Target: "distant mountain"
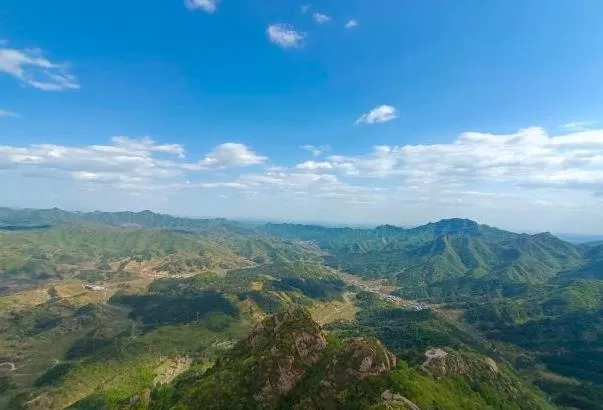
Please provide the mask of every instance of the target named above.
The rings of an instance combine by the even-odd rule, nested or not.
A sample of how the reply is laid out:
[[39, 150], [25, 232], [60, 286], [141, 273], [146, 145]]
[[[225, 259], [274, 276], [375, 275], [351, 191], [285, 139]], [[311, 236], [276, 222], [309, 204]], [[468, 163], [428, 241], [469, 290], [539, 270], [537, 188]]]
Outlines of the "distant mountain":
[[[195, 408], [201, 402], [208, 408], [265, 408], [436, 409], [481, 408], [544, 409], [552, 408], [541, 392], [515, 373], [510, 362], [535, 380], [561, 404], [573, 408], [601, 409], [603, 318], [603, 245], [595, 243], [573, 245], [547, 233], [531, 235], [508, 232], [466, 219], [448, 219], [409, 229], [386, 224], [371, 229], [292, 224], [248, 224], [220, 219], [188, 219], [149, 212], [68, 212], [60, 210], [0, 210], [0, 344], [8, 348], [0, 374], [0, 408]], [[383, 296], [384, 291], [409, 299], [430, 299], [433, 308], [416, 311], [403, 303], [396, 305]], [[369, 278], [386, 278], [388, 287], [356, 280], [348, 282], [346, 272]], [[327, 327], [328, 335], [304, 311], [290, 308], [308, 307]], [[278, 314], [267, 319], [245, 338], [250, 328], [271, 313]], [[96, 283], [104, 292], [87, 290], [85, 283]]]
[[[88, 213], [68, 212], [57, 209], [41, 210], [0, 208], [0, 224], [13, 230], [35, 231], [35, 227], [61, 226], [79, 224], [118, 227], [125, 229], [145, 228], [185, 234], [190, 233], [206, 236], [216, 244], [222, 244], [236, 254], [257, 263], [291, 260], [313, 247], [312, 255], [319, 256], [322, 251], [326, 264], [344, 271], [372, 278], [385, 277], [400, 287], [399, 292], [402, 296], [415, 298], [430, 297], [458, 298], [476, 294], [484, 296], [518, 284], [542, 283], [561, 272], [577, 269], [599, 259], [592, 255], [599, 249], [595, 246], [577, 246], [563, 241], [548, 233], [532, 235], [511, 233], [466, 219], [447, 219], [408, 229], [387, 225], [369, 229], [337, 227], [331, 228], [313, 225], [285, 224], [248, 225], [223, 219], [195, 219], [174, 217], [146, 211], [138, 212], [94, 212]], [[47, 263], [34, 261], [37, 266]]]
[[578, 244], [591, 244], [596, 243], [603, 244], [603, 235], [583, 234], [576, 234], [558, 233], [555, 235], [568, 242]]
[[204, 231], [221, 227], [244, 229], [245, 224], [219, 219], [206, 219], [184, 218], [151, 212], [147, 210], [139, 212], [103, 212], [99, 211], [89, 212], [72, 212], [61, 210], [57, 208], [47, 209], [22, 209], [0, 208], [0, 227], [5, 226], [17, 227], [22, 226], [26, 228], [34, 226], [55, 225], [65, 223], [94, 223], [118, 227], [122, 226], [193, 231]]
[[505, 231], [485, 225], [481, 225], [472, 220], [466, 219], [452, 218], [454, 219], [446, 219], [413, 228], [407, 230], [407, 235], [416, 235], [427, 234], [435, 236], [440, 236], [444, 234], [448, 234], [472, 236], [477, 236], [493, 240], [508, 239], [517, 236], [517, 234]]
[[584, 255], [581, 249], [559, 239], [548, 233], [532, 235], [512, 233], [464, 219], [449, 219], [409, 229], [405, 229], [387, 225], [373, 229], [327, 228], [299, 225], [265, 225], [264, 231], [284, 237], [313, 241], [330, 253], [326, 259], [330, 265], [349, 272], [369, 277], [388, 277], [401, 287], [401, 294], [408, 297], [453, 296], [481, 293], [485, 290], [501, 289], [506, 284], [535, 283], [543, 282], [562, 271], [574, 268], [584, 262]]
[[[104, 225], [94, 222], [67, 222], [62, 216], [60, 222], [54, 223], [53, 227], [39, 230], [0, 232], [0, 283], [7, 279], [34, 280], [47, 280], [51, 278], [77, 278], [89, 281], [108, 280], [115, 276], [168, 274], [187, 275], [203, 272], [254, 266], [267, 263], [282, 263], [298, 260], [320, 260], [322, 253], [316, 246], [282, 240], [262, 233], [234, 228], [220, 222], [216, 225], [207, 224], [203, 229], [193, 233], [179, 229], [142, 229], [128, 225], [124, 226]], [[142, 222], [140, 215], [132, 220]], [[71, 213], [67, 217], [77, 219]], [[124, 221], [120, 218], [111, 221]]]

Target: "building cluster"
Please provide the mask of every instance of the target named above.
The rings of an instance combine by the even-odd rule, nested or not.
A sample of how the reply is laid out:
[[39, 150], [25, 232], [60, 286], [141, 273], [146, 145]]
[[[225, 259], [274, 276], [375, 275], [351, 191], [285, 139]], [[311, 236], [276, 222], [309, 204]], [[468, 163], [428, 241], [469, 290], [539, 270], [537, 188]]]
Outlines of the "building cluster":
[[98, 285], [88, 284], [84, 284], [86, 285], [83, 285], [86, 290], [97, 291], [104, 291], [105, 289], [105, 287]]

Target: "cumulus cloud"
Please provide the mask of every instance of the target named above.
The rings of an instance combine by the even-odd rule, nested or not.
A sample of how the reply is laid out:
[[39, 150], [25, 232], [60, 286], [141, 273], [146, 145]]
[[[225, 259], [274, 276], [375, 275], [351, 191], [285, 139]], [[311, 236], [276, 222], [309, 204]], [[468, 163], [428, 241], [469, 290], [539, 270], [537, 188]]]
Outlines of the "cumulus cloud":
[[[512, 134], [500, 135], [476, 132], [462, 133], [453, 143], [445, 144], [389, 146], [375, 146], [372, 153], [355, 156], [331, 155], [319, 168], [326, 169], [328, 164], [337, 172], [343, 175], [361, 177], [400, 177], [405, 184], [418, 186], [457, 187], [480, 184], [558, 188], [589, 189], [595, 192], [603, 190], [603, 130], [591, 130], [550, 137], [543, 128], [531, 127]], [[311, 161], [297, 165], [302, 169], [318, 166]]]
[[248, 186], [265, 187], [295, 188], [296, 189], [307, 188], [313, 185], [331, 185], [340, 183], [337, 177], [338, 176], [313, 173], [285, 172], [267, 172], [263, 174], [248, 174], [241, 176], [240, 182]]
[[176, 155], [181, 158], [184, 158], [185, 154], [185, 148], [180, 144], [170, 144], [158, 145], [150, 137], [144, 137], [140, 139], [131, 139], [127, 137], [117, 136], [112, 138], [114, 145], [120, 148], [128, 149], [134, 152], [142, 152], [146, 151], [155, 152], [160, 152], [168, 154]]
[[270, 41], [280, 47], [285, 49], [294, 48], [298, 48], [302, 46], [304, 41], [307, 36], [305, 32], [297, 31], [292, 25], [278, 24], [270, 24], [267, 29], [267, 34]]
[[[74, 182], [102, 191], [116, 187], [131, 193], [149, 191], [173, 198], [174, 212], [180, 212], [178, 206], [197, 194], [195, 206], [202, 201], [202, 189], [215, 189], [217, 196], [227, 190], [233, 201], [232, 215], [238, 215], [250, 208], [249, 200], [257, 204], [257, 217], [308, 216], [329, 220], [351, 217], [356, 221], [399, 223], [402, 214], [406, 222], [457, 216], [476, 218], [492, 224], [504, 223], [511, 215], [523, 229], [537, 229], [535, 220], [542, 217], [551, 222], [560, 221], [556, 229], [601, 230], [603, 225], [593, 225], [599, 218], [603, 203], [603, 129], [549, 135], [543, 128], [533, 127], [506, 134], [466, 132], [437, 144], [375, 145], [371, 150], [352, 155], [335, 153], [318, 157], [327, 150], [313, 146], [303, 147], [310, 152], [321, 151], [316, 157], [296, 164], [274, 164], [245, 145], [237, 143], [220, 144], [196, 161], [189, 161], [183, 146], [176, 144], [162, 144], [147, 138], [114, 137], [109, 144], [77, 147], [48, 144], [21, 146], [0, 146], [0, 179], [4, 188], [13, 183], [13, 197], [18, 199], [25, 182], [53, 178], [65, 184]], [[221, 214], [221, 206], [212, 212]], [[20, 173], [19, 183], [13, 173]], [[255, 168], [241, 168], [265, 164]]]
[[219, 0], [185, 0], [185, 6], [190, 10], [201, 10], [207, 13], [212, 13], [216, 11], [218, 6]]
[[251, 198], [257, 199], [262, 198], [273, 203], [276, 199], [279, 204], [286, 203], [294, 207], [296, 203], [306, 203], [311, 207], [328, 205], [331, 213], [333, 206], [349, 205], [366, 207], [385, 201], [386, 197], [372, 187], [349, 183], [341, 180], [334, 174], [315, 172], [300, 172], [300, 170], [291, 170], [293, 171], [269, 172], [261, 174], [245, 174], [240, 177], [239, 182], [247, 187], [241, 191]]
[[36, 144], [23, 147], [9, 146], [0, 146], [0, 169], [21, 171], [26, 174], [41, 173], [47, 176], [69, 177], [81, 181], [104, 183], [129, 184], [145, 184], [157, 179], [172, 178], [182, 174], [181, 163], [172, 159], [157, 158], [154, 153], [163, 153], [180, 157], [184, 152], [182, 147], [178, 145], [163, 145], [157, 144], [149, 138], [133, 139], [125, 137], [114, 137], [111, 145], [92, 145], [83, 147], [67, 146], [51, 144]]
[[242, 167], [264, 163], [267, 159], [265, 156], [260, 156], [243, 144], [237, 143], [225, 143], [218, 146], [203, 159], [199, 163], [201, 167], [208, 168]]
[[314, 12], [312, 16], [314, 21], [318, 24], [324, 24], [329, 22], [330, 20], [331, 22], [331, 17], [325, 14], [317, 12]]
[[78, 90], [80, 86], [75, 76], [70, 73], [68, 63], [59, 63], [53, 62], [46, 58], [43, 51], [39, 49], [19, 49], [9, 48], [4, 44], [0, 44], [0, 72], [13, 77], [23, 84], [32, 87], [45, 91]]
[[329, 162], [323, 161], [325, 162], [307, 161], [297, 165], [296, 168], [300, 170], [316, 171], [319, 170], [331, 170], [335, 167]]
[[330, 151], [331, 149], [330, 145], [321, 145], [317, 146], [311, 145], [305, 145], [301, 148], [309, 152], [315, 157], [322, 155], [322, 154]]
[[398, 117], [398, 113], [394, 106], [387, 105], [381, 105], [376, 107], [370, 111], [362, 115], [356, 120], [356, 124], [369, 124], [384, 123], [395, 119]]
[[408, 171], [415, 180], [425, 179], [441, 183], [458, 182], [464, 184], [476, 181], [481, 181], [493, 183], [574, 188], [602, 186], [603, 180], [603, 131], [588, 131], [550, 137], [543, 128], [532, 127], [507, 135], [500, 135], [472, 132], [461, 134], [453, 144], [419, 145], [399, 148]]
[[375, 146], [371, 154], [353, 157], [349, 157], [336, 155], [330, 156], [328, 159], [335, 169], [349, 176], [372, 177], [388, 176], [397, 172], [397, 167], [400, 161], [398, 153], [398, 148], [382, 145]]
[[0, 109], [0, 117], [4, 117], [19, 118], [20, 116], [19, 114], [12, 112], [6, 110]]
[[358, 26], [358, 24], [357, 20], [353, 19], [350, 19], [350, 20], [346, 22], [345, 27], [346, 29], [350, 29], [354, 28]]
[[235, 143], [227, 143], [219, 145], [198, 162], [189, 162], [185, 160], [185, 150], [181, 144], [160, 144], [147, 137], [136, 139], [121, 136], [112, 138], [110, 145], [92, 145], [80, 147], [49, 144], [36, 144], [22, 147], [16, 146], [0, 146], [0, 171], [15, 171], [27, 176], [66, 178], [84, 182], [111, 184], [121, 188], [134, 189], [151, 189], [155, 187], [177, 187], [179, 183], [173, 181], [186, 175], [191, 172], [240, 167], [263, 163], [267, 158], [258, 155], [244, 145]]

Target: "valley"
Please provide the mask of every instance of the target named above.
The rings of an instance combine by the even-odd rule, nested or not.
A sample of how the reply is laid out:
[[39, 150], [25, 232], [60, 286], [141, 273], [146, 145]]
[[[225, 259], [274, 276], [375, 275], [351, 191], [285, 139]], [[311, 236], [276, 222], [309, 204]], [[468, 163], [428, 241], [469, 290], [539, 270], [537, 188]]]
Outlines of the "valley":
[[[2, 210], [0, 241], [0, 407], [25, 409], [170, 408], [201, 398], [237, 409], [237, 398], [229, 391], [210, 399], [205, 389], [224, 379], [241, 386], [240, 406], [262, 403], [270, 408], [317, 408], [312, 396], [337, 406], [364, 408], [395, 408], [412, 404], [422, 409], [489, 408], [554, 408], [600, 409], [603, 402], [603, 321], [603, 249], [600, 244], [571, 245], [549, 234], [515, 234], [465, 220], [446, 220], [412, 229], [383, 226], [372, 229], [333, 228], [285, 224], [250, 225], [224, 220], [197, 220], [150, 213], [71, 213], [59, 210]], [[321, 352], [312, 363], [289, 353], [290, 346], [278, 345], [284, 354], [274, 362], [253, 361], [263, 355], [249, 344], [254, 331], [271, 348], [277, 343], [259, 329], [292, 309], [303, 311], [292, 321], [316, 336]], [[254, 400], [255, 382], [245, 379], [249, 359], [270, 382], [270, 400]], [[361, 377], [351, 358], [357, 352], [372, 352], [380, 370]], [[285, 389], [272, 384], [271, 367], [287, 364], [295, 382]], [[350, 359], [350, 369], [333, 367], [334, 357]]]

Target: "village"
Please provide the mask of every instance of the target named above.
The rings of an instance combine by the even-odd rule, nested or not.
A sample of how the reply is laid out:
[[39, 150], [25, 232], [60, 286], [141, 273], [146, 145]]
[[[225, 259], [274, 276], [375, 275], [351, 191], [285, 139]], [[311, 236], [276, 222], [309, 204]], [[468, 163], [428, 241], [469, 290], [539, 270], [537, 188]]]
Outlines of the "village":
[[397, 296], [393, 295], [382, 290], [385, 286], [386, 280], [381, 280], [370, 282], [365, 281], [353, 275], [344, 275], [344, 279], [347, 283], [355, 286], [366, 292], [370, 292], [376, 295], [381, 299], [395, 304], [401, 306], [418, 311], [433, 309], [431, 305], [424, 302], [419, 302], [407, 300]]

